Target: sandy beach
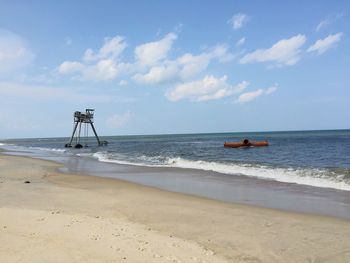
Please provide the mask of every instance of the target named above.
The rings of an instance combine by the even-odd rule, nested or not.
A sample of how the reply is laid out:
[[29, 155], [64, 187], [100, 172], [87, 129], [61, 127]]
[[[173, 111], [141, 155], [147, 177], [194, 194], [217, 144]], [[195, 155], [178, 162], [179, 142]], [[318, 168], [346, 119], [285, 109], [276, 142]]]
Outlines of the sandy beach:
[[301, 214], [223, 202], [160, 190], [119, 180], [89, 176], [59, 173], [57, 169], [60, 165], [53, 162], [23, 157], [0, 155], [0, 262], [7, 262], [350, 262], [350, 221], [335, 218]]

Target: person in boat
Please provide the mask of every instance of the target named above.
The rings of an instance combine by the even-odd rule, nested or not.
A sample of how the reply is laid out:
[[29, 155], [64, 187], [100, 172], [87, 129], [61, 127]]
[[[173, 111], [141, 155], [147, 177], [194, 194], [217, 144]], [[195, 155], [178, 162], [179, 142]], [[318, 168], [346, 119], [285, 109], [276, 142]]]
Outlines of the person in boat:
[[247, 139], [244, 139], [242, 142], [244, 146], [251, 146], [251, 142]]
[[251, 141], [246, 138], [239, 142], [226, 142], [224, 143], [224, 147], [236, 148], [241, 147], [248, 147], [252, 146], [257, 147], [264, 146], [268, 146], [269, 144], [267, 140], [263, 141]]

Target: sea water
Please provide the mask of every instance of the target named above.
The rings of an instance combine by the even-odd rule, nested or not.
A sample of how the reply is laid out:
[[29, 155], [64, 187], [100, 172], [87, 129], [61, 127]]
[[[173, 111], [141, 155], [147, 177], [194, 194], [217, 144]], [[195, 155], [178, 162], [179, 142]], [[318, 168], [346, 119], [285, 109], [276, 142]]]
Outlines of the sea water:
[[[248, 177], [263, 180], [269, 180], [287, 183], [350, 191], [350, 130], [335, 130], [333, 131], [309, 131], [275, 132], [225, 133], [130, 136], [114, 136], [104, 137], [100, 139], [108, 141], [108, 146], [97, 147], [95, 138], [82, 139], [82, 144], [90, 146], [82, 149], [64, 148], [69, 138], [44, 138], [5, 140], [1, 141], [0, 147], [12, 150], [34, 152], [38, 154], [62, 157], [93, 158], [100, 162], [152, 167], [167, 167], [186, 168], [209, 171], [234, 177]], [[271, 145], [267, 147], [231, 148], [223, 148], [224, 141], [239, 141], [245, 138], [252, 140], [268, 140]]]

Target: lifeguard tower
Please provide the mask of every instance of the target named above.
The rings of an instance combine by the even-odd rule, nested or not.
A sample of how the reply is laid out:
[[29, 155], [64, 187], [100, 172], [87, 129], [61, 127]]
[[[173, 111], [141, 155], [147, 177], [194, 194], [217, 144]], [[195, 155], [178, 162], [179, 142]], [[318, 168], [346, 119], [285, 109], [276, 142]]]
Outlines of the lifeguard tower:
[[[94, 113], [94, 109], [86, 109], [85, 113], [83, 113], [79, 111], [75, 111], [73, 117], [74, 115], [74, 126], [72, 135], [69, 142], [64, 146], [67, 147], [72, 147], [72, 143], [75, 137], [75, 139], [76, 143], [74, 147], [75, 148], [79, 148], [88, 147], [87, 143], [88, 139], [89, 124], [91, 127], [97, 140], [98, 146], [104, 146], [108, 144], [108, 142], [106, 141], [101, 141], [98, 136], [94, 126], [93, 123]], [[84, 129], [85, 144], [84, 147], [81, 143], [81, 131], [82, 125], [84, 125], [83, 129]]]

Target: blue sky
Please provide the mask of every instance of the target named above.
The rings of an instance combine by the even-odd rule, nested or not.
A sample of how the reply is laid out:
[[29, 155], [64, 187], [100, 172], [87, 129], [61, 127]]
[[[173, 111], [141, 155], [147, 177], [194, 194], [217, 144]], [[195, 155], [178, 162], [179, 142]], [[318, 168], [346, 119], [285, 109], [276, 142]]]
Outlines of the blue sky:
[[72, 115], [74, 111], [95, 108], [97, 130], [102, 135], [255, 131], [321, 129], [339, 129], [350, 128], [350, 40], [350, 4], [346, 1], [191, 1], [55, 1], [0, 1], [0, 138], [69, 136], [72, 128]]

